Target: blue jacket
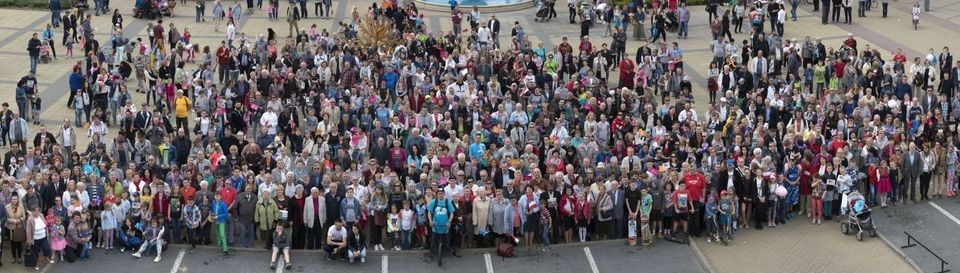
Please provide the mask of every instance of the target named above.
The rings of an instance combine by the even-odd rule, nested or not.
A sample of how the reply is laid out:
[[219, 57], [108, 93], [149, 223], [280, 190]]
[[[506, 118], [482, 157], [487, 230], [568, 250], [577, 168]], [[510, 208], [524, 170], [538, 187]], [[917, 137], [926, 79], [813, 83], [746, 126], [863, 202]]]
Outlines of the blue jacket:
[[353, 202], [353, 204], [355, 208], [355, 219], [360, 219], [361, 215], [360, 203], [359, 202], [356, 198], [344, 198], [341, 200], [340, 213], [341, 216], [344, 220], [347, 213], [347, 209], [346, 209], [348, 202]]
[[217, 217], [217, 223], [219, 224], [225, 224], [228, 217], [228, 213], [227, 206], [222, 200], [214, 203], [213, 211], [216, 213]]

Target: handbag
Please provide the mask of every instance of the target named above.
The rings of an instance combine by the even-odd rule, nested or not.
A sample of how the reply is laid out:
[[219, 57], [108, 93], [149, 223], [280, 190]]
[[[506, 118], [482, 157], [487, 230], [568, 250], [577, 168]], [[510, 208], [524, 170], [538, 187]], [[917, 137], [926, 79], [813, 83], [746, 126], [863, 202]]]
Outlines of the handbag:
[[510, 240], [501, 240], [501, 241], [497, 246], [497, 255], [505, 258], [514, 257], [514, 248], [513, 244], [508, 241]]
[[[611, 218], [613, 213], [613, 209], [603, 210], [602, 208], [600, 211], [600, 217], [603, 218]], [[604, 196], [604, 200], [599, 203], [601, 204], [609, 198], [608, 196]]]

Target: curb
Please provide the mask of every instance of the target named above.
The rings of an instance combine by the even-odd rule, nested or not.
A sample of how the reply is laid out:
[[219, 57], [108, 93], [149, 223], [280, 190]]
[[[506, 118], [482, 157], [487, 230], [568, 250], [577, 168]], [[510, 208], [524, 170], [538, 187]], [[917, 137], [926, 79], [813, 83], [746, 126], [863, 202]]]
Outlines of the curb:
[[697, 257], [700, 264], [706, 272], [711, 273], [715, 273], [717, 272], [709, 261], [705, 256], [695, 240], [689, 240], [689, 246], [694, 252]]
[[[414, 255], [423, 255], [426, 250], [402, 250], [400, 251], [386, 250], [384, 251], [367, 251], [368, 256], [385, 255], [401, 255], [405, 256]], [[611, 240], [579, 242], [568, 244], [558, 244], [553, 246], [564, 247], [580, 247], [591, 246], [606, 243], [610, 243], [620, 241], [624, 241], [624, 239]], [[497, 252], [495, 248], [467, 248], [457, 250], [462, 254], [484, 254], [488, 253], [493, 255]], [[234, 247], [229, 247], [230, 252], [270, 253], [270, 251], [261, 247], [248, 248]], [[290, 249], [290, 253], [313, 253], [326, 255], [324, 251], [320, 249], [311, 250], [303, 249]], [[212, 250], [218, 252], [222, 249], [219, 246], [209, 245], [198, 245], [196, 250]], [[170, 244], [170, 248], [190, 249], [190, 245], [180, 244]], [[709, 273], [715, 273], [713, 270]]]
[[908, 256], [900, 247], [894, 244], [885, 236], [878, 229], [877, 233], [878, 237], [891, 249], [898, 254], [917, 272], [924, 272], [913, 259]]

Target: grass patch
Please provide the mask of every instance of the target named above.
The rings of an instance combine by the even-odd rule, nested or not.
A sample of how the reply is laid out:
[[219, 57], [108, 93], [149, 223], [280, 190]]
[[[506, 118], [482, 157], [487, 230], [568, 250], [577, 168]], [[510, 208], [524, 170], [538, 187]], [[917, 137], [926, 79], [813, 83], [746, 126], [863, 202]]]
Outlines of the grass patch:
[[49, 1], [43, 0], [0, 0], [0, 8], [17, 8], [40, 9], [44, 9], [49, 10]]

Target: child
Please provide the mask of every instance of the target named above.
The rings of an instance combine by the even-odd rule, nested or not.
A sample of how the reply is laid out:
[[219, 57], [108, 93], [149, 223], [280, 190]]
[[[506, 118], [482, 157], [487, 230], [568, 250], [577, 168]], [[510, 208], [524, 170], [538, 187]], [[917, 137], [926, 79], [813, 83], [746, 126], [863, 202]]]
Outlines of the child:
[[39, 125], [40, 123], [40, 117], [41, 105], [42, 99], [38, 96], [33, 99], [31, 110], [31, 114], [32, 118], [31, 119], [35, 125]]
[[650, 227], [651, 213], [653, 210], [653, 196], [648, 192], [649, 188], [644, 186], [641, 190], [640, 218], [640, 226], [641, 246], [648, 247], [652, 244], [652, 236]]
[[52, 215], [47, 217], [49, 232], [51, 249], [55, 255], [56, 254], [59, 253], [60, 261], [63, 261], [64, 257], [64, 251], [66, 244], [65, 236], [66, 230], [62, 223], [62, 218], [57, 216]]
[[730, 233], [731, 217], [733, 213], [733, 206], [731, 197], [728, 194], [728, 190], [723, 190], [720, 194], [720, 198], [716, 206], [717, 210], [718, 222], [719, 225], [717, 233], [718, 233], [717, 238], [718, 242], [721, 241], [726, 241], [730, 240]]
[[400, 214], [396, 204], [390, 204], [390, 211], [387, 216], [387, 232], [394, 243], [393, 250], [400, 250], [400, 246], [401, 242], [399, 236], [399, 226]]
[[709, 244], [712, 240], [720, 241], [717, 232], [718, 228], [717, 217], [717, 204], [716, 199], [715, 188], [711, 189], [711, 193], [708, 197], [705, 205], [704, 216], [706, 227], [707, 237], [707, 241]]
[[538, 202], [540, 208], [539, 212], [540, 232], [542, 244], [543, 246], [542, 251], [546, 251], [550, 250], [550, 230], [552, 226], [552, 219], [550, 215], [549, 209], [547, 207], [547, 202], [546, 198], [540, 198], [540, 202]]
[[673, 182], [665, 182], [662, 194], [664, 198], [663, 219], [661, 226], [661, 232], [659, 236], [668, 238], [672, 237], [673, 229], [674, 231], [673, 223], [675, 215], [676, 214], [672, 200], [671, 201], [674, 191]]
[[270, 2], [267, 7], [268, 19], [270, 21], [272, 21], [276, 19], [278, 19], [273, 17], [274, 12], [273, 11], [275, 8], [272, 2]]
[[416, 212], [416, 232], [418, 236], [420, 244], [421, 250], [425, 250], [428, 245], [426, 238], [427, 234], [426, 221], [427, 223], [427, 205], [426, 201], [423, 196], [418, 196], [416, 200], [417, 201]]
[[66, 54], [67, 58], [72, 58], [74, 54], [73, 53], [73, 46], [74, 42], [72, 39], [68, 39], [68, 40], [65, 45], [66, 47]]
[[400, 214], [399, 225], [400, 229], [401, 243], [401, 250], [409, 250], [411, 247], [411, 237], [413, 230], [415, 226], [415, 212], [411, 208], [411, 204], [409, 200], [403, 200], [403, 208]]
[[104, 204], [104, 209], [101, 213], [101, 223], [102, 235], [99, 239], [100, 245], [109, 251], [113, 249], [114, 241], [114, 232], [117, 226], [117, 217], [113, 208], [113, 203], [109, 201]]

